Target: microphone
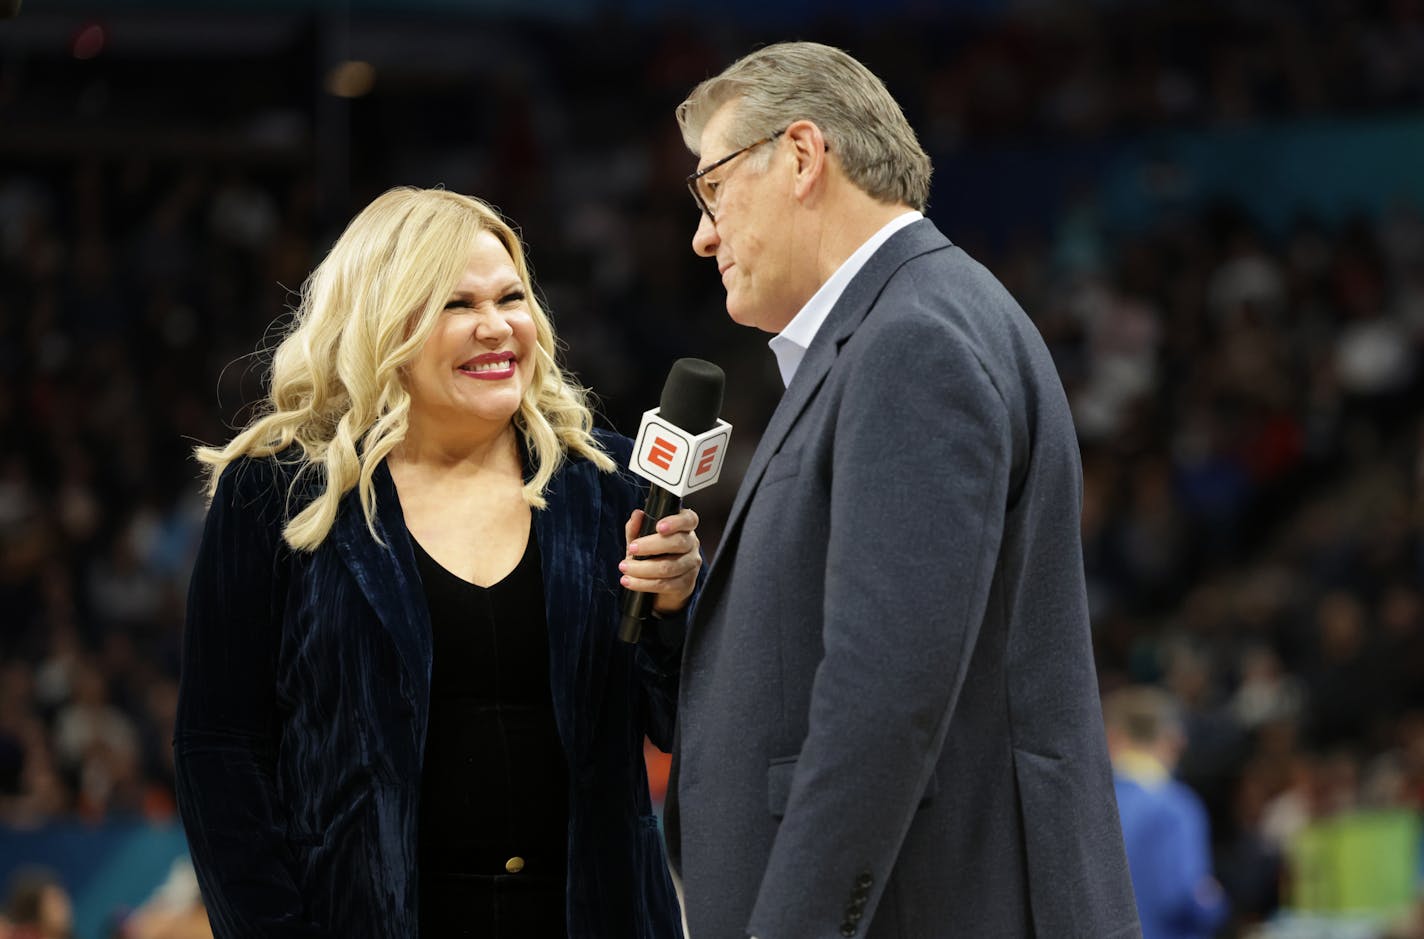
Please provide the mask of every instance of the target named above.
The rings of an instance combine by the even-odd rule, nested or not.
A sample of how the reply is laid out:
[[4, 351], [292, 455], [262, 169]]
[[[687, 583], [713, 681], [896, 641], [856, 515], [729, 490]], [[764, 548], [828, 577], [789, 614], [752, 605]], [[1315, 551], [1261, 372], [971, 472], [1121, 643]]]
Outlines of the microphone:
[[[650, 481], [639, 538], [653, 533], [659, 520], [680, 511], [682, 497], [717, 482], [730, 437], [731, 425], [718, 419], [722, 404], [725, 381], [724, 371], [713, 363], [694, 358], [682, 358], [674, 361], [664, 385], [659, 408], [644, 413], [629, 469]], [[655, 598], [653, 594], [623, 588], [619, 639], [629, 643], [637, 643]]]

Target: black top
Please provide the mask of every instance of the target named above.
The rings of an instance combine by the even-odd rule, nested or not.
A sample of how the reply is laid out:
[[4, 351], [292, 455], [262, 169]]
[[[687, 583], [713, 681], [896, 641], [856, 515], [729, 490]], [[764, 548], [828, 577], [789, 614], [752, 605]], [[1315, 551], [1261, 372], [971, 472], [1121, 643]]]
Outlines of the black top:
[[442, 567], [415, 542], [415, 556], [429, 606], [434, 644], [430, 710], [422, 779], [419, 834], [420, 919], [422, 936], [564, 936], [568, 788], [567, 769], [555, 722], [550, 682], [549, 647], [539, 553], [531, 525], [527, 548], [514, 571], [488, 589], [468, 582]]

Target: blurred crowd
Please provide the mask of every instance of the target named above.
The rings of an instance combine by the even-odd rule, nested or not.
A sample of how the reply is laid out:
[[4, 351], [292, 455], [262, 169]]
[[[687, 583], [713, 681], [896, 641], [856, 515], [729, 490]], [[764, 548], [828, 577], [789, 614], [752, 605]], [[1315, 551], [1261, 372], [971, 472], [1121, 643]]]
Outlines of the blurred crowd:
[[[1244, 918], [1274, 910], [1292, 873], [1284, 862], [1291, 839], [1315, 819], [1363, 807], [1424, 807], [1424, 381], [1424, 216], [1403, 210], [1326, 230], [1306, 219], [1273, 240], [1230, 211], [1215, 212], [1116, 247], [1114, 264], [1039, 295], [1040, 323], [1057, 355], [1077, 415], [1085, 462], [1084, 538], [1103, 686], [1129, 681], [1159, 683], [1187, 709], [1188, 742], [1178, 773], [1206, 800], [1218, 845], [1218, 872]], [[1029, 255], [1013, 271], [1032, 283], [1044, 280], [1039, 256]]]
[[1274, 240], [1227, 208], [1165, 226], [1102, 254], [1113, 262], [1055, 282], [1045, 261], [1056, 252], [1028, 252], [1005, 267], [1054, 350], [1074, 406], [1085, 463], [1084, 540], [1102, 683], [1155, 682], [1169, 689], [1187, 709], [1188, 742], [1178, 774], [1204, 797], [1218, 842], [1219, 872], [1241, 916], [1262, 915], [1279, 903], [1286, 846], [1305, 825], [1323, 816], [1366, 806], [1424, 807], [1424, 386], [1424, 217], [1414, 208], [1326, 229], [1305, 219]]
[[[86, 121], [109, 145], [0, 142], [0, 735], [0, 825], [29, 827], [60, 819], [173, 818], [171, 736], [186, 581], [205, 510], [191, 446], [222, 441], [260, 395], [263, 359], [302, 279], [348, 216], [388, 184], [442, 184], [491, 199], [520, 227], [573, 370], [599, 394], [601, 421], [631, 434], [678, 354], [718, 360], [729, 373], [727, 410], [745, 460], [781, 389], [762, 338], [727, 322], [713, 270], [688, 249], [695, 216], [681, 179], [691, 168], [670, 113], [689, 86], [762, 38], [748, 27], [610, 23], [481, 25], [480, 48], [513, 47], [488, 67], [446, 82], [407, 76], [341, 106], [342, 189], [325, 172], [331, 120], [310, 90], [274, 80], [193, 96], [201, 57], [171, 62], [161, 90], [133, 83], [126, 63], [86, 60], [68, 71], [38, 56], [0, 71], [0, 125], [35, 128]], [[1270, 230], [1233, 204], [1206, 204], [1131, 234], [1068, 212], [999, 244], [955, 214], [955, 179], [939, 177], [930, 215], [1000, 276], [1041, 328], [1063, 376], [1080, 432], [1084, 464], [1083, 534], [1103, 687], [1156, 683], [1183, 703], [1188, 734], [1178, 773], [1204, 800], [1212, 821], [1217, 867], [1239, 925], [1270, 915], [1290, 882], [1285, 846], [1311, 820], [1360, 806], [1424, 806], [1424, 214], [1411, 205], [1340, 221], [1301, 217], [1286, 230]], [[799, 34], [849, 47], [885, 76], [934, 155], [1006, 138], [1048, 145], [1063, 138], [1310, 116], [1417, 113], [1424, 107], [1424, 2], [1316, 0], [1297, 3], [1026, 4], [1017, 15], [926, 24], [914, 16], [876, 26], [830, 20]], [[238, 144], [187, 155], [132, 131], [161, 118], [228, 121], [250, 127], [296, 126], [294, 159]], [[740, 466], [698, 503], [713, 548]], [[290, 78], [320, 43], [301, 30], [271, 70]]]

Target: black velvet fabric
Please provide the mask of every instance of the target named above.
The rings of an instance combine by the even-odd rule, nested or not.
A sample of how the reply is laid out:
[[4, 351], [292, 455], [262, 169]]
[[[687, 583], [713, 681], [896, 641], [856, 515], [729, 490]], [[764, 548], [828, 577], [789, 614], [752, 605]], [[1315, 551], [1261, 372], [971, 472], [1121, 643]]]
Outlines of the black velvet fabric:
[[[331, 533], [314, 553], [291, 552], [280, 539], [284, 519], [304, 505], [303, 493], [287, 494], [295, 463], [277, 458], [237, 461], [225, 470], [210, 510], [190, 587], [175, 752], [179, 808], [217, 939], [268, 937], [408, 937], [418, 935], [418, 828], [420, 781], [430, 696], [432, 639], [429, 615], [392, 478], [383, 465], [375, 472], [378, 541], [372, 537], [354, 491], [345, 498]], [[643, 498], [643, 486], [624, 472], [604, 474], [583, 460], [571, 460], [548, 488], [549, 508], [534, 513], [549, 636], [550, 684], [568, 774], [567, 922], [570, 939], [671, 939], [680, 935], [679, 914], [650, 802], [642, 754], [644, 733], [665, 750], [671, 743], [678, 681], [680, 622], [649, 631], [636, 648], [617, 641], [618, 563], [624, 555], [623, 523]], [[602, 433], [598, 440], [620, 466], [627, 466], [630, 442]]]

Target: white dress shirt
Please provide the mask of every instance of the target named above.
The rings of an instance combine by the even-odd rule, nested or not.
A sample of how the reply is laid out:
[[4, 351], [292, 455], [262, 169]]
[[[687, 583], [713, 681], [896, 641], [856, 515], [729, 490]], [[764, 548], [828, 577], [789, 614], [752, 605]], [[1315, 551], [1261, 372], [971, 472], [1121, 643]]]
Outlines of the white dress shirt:
[[781, 332], [769, 340], [769, 346], [775, 355], [784, 385], [788, 387], [813, 339], [849, 283], [869, 259], [896, 231], [924, 217], [919, 211], [910, 210], [893, 219], [857, 248], [825, 282]]

